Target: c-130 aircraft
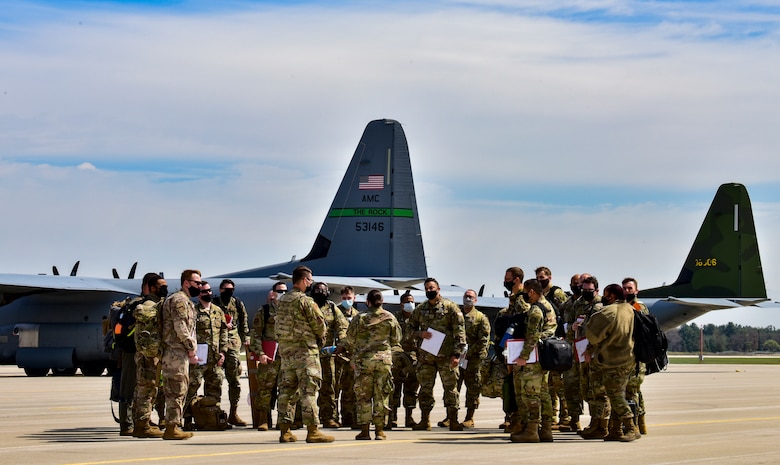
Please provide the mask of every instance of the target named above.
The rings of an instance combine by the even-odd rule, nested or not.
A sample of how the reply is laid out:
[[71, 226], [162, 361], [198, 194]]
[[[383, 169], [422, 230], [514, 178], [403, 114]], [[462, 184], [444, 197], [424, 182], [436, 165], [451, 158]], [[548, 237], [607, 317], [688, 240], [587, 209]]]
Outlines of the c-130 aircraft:
[[[301, 263], [314, 270], [316, 280], [326, 282], [333, 291], [349, 284], [359, 294], [374, 289], [395, 293], [413, 288], [427, 277], [427, 272], [407, 142], [402, 127], [397, 121], [386, 119], [369, 122], [364, 132], [311, 250], [303, 259], [205, 278], [215, 283], [224, 277], [236, 281], [236, 296], [243, 300], [251, 318], [277, 280], [288, 281], [293, 269]], [[103, 349], [103, 323], [111, 303], [139, 293], [141, 281], [79, 277], [0, 274], [0, 363], [19, 365], [29, 376], [44, 376], [51, 370], [72, 375], [78, 367], [86, 375], [100, 375], [111, 363]], [[759, 305], [767, 300], [751, 205], [746, 188], [740, 184], [732, 183], [720, 186], [679, 275], [673, 284], [640, 291], [640, 296], [666, 331], [713, 310]], [[479, 307], [491, 317], [508, 302], [506, 298], [479, 298]], [[168, 281], [175, 287], [175, 278]]]
[[[425, 279], [427, 272], [407, 142], [403, 129], [398, 121], [383, 119], [370, 122], [365, 129], [310, 252], [303, 259], [204, 278], [217, 285], [224, 278], [235, 280], [236, 294], [246, 305], [250, 322], [256, 310], [263, 304], [273, 284], [279, 280], [288, 281], [294, 268], [304, 264], [314, 271], [315, 280], [326, 282], [333, 291], [349, 284], [360, 294], [372, 289], [388, 290], [405, 289]], [[103, 348], [103, 323], [112, 302], [140, 293], [141, 279], [109, 279], [68, 276], [0, 274], [0, 364], [17, 364], [30, 376], [44, 376], [51, 370], [61, 374], [73, 374], [78, 367], [84, 375], [100, 375], [112, 364]], [[178, 287], [178, 276], [167, 279], [172, 290]]]

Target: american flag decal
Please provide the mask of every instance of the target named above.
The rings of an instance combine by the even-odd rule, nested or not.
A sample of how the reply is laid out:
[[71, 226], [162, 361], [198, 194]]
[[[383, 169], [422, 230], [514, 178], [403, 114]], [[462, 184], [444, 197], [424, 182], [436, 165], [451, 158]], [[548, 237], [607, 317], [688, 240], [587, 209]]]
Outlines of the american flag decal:
[[360, 176], [358, 186], [359, 190], [382, 190], [384, 187], [384, 175], [369, 175], [367, 176]]

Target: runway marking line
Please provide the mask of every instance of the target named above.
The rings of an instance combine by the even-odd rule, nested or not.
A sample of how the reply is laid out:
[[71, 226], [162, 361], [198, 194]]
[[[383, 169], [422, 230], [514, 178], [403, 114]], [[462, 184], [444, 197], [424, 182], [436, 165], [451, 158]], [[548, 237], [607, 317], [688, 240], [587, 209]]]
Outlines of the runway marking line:
[[[220, 457], [266, 453], [291, 452], [323, 448], [366, 446], [370, 444], [383, 445], [420, 442], [433, 439], [423, 437], [412, 439], [403, 439], [368, 443], [363, 441], [344, 443], [316, 445], [306, 444], [305, 449], [301, 447], [263, 449], [201, 454], [149, 457], [87, 462], [78, 462], [65, 465], [103, 465], [171, 460], [176, 459], [187, 459], [213, 457]], [[650, 424], [651, 427], [662, 427], [725, 423], [761, 421], [775, 421], [780, 420], [780, 416], [773, 417], [716, 420], [655, 424]], [[468, 438], [495, 438], [497, 434], [507, 434], [505, 433], [470, 434]], [[454, 441], [463, 437], [453, 438]], [[434, 440], [441, 440], [440, 437]], [[301, 441], [302, 445], [306, 441]]]

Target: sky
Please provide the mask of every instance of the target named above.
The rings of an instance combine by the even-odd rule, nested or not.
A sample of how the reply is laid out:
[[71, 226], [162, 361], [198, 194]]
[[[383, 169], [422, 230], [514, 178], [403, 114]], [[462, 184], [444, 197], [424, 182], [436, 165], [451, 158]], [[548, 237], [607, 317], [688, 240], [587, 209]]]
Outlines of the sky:
[[[780, 158], [776, 153], [780, 143], [780, 6], [771, 1], [640, 1], [600, 0], [375, 2], [329, 1], [5, 1], [0, 12], [0, 251], [0, 273], [50, 273], [53, 264], [64, 274], [80, 259], [79, 275], [109, 277], [113, 267], [123, 274], [138, 260], [140, 273], [157, 270], [176, 277], [183, 268], [200, 268], [206, 276], [282, 262], [308, 253], [366, 123], [385, 117], [402, 123], [409, 143], [429, 274], [443, 283], [476, 288], [485, 283], [487, 295], [501, 295], [504, 269], [520, 265], [529, 274], [541, 264], [552, 269], [554, 282], [565, 287], [571, 274], [591, 271], [605, 285], [633, 275], [642, 289], [674, 282], [718, 186], [729, 181], [745, 184], [751, 196], [769, 297], [780, 301]], [[715, 311], [695, 322], [780, 327], [779, 309]]]

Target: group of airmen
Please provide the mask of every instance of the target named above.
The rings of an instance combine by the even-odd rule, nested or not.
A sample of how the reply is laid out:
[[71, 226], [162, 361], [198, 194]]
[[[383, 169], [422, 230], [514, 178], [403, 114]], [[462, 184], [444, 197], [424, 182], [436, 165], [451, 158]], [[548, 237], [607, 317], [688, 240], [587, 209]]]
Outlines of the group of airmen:
[[[153, 272], [144, 277], [141, 300], [159, 308], [160, 350], [155, 358], [140, 350], [134, 355], [135, 369], [132, 426], [122, 426], [122, 433], [142, 438], [187, 439], [193, 435], [191, 404], [203, 382], [205, 395], [220, 400], [224, 376], [229, 380], [230, 425], [247, 426], [236, 411], [240, 394], [241, 363], [238, 354], [243, 345], [257, 365], [252, 397], [254, 426], [262, 432], [271, 429], [275, 403], [280, 443], [296, 442], [295, 429], [306, 426], [306, 442], [332, 442], [334, 438], [318, 429], [348, 427], [359, 431], [356, 440], [369, 440], [372, 423], [376, 440], [386, 439], [385, 431], [400, 427], [398, 409], [404, 407], [403, 427], [430, 431], [436, 375], [441, 379], [446, 417], [437, 424], [455, 431], [474, 427], [474, 418], [491, 364], [500, 363], [505, 422], [500, 425], [513, 442], [553, 442], [552, 431], [574, 432], [585, 438], [632, 442], [646, 432], [641, 386], [643, 368], [633, 361], [633, 311], [648, 312], [637, 298], [637, 282], [632, 277], [606, 287], [600, 297], [597, 278], [587, 274], [572, 276], [569, 293], [551, 284], [551, 271], [545, 267], [536, 268], [536, 279], [525, 280], [521, 267], [507, 268], [503, 282], [509, 296], [509, 306], [500, 311], [493, 324], [476, 306], [478, 296], [474, 290], [465, 291], [462, 308], [441, 295], [438, 282], [432, 278], [424, 280], [425, 301], [417, 305], [409, 292], [400, 297], [401, 310], [394, 314], [383, 308], [384, 295], [376, 289], [366, 295], [366, 311], [356, 310], [354, 289], [342, 288], [340, 304], [332, 302], [327, 284], [313, 281], [311, 269], [301, 265], [292, 272], [292, 289], [277, 281], [250, 326], [243, 303], [232, 295], [236, 286], [229, 278], [220, 283], [220, 295], [216, 298], [198, 270], [184, 270], [179, 291], [167, 297], [167, 282]], [[533, 361], [539, 341], [559, 335], [571, 344], [574, 362], [567, 372], [549, 372]], [[502, 348], [505, 334], [525, 342], [514, 360], [507, 360]], [[165, 405], [159, 428], [151, 422], [151, 411], [161, 385]], [[466, 384], [466, 413], [462, 423], [458, 419], [461, 385]], [[592, 423], [582, 430], [579, 420], [587, 402]], [[422, 415], [417, 422], [412, 416], [418, 404]], [[198, 352], [198, 344], [208, 349]]]

